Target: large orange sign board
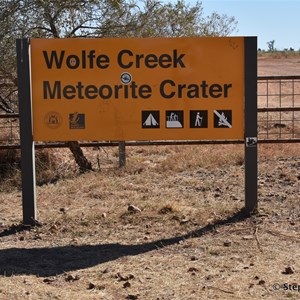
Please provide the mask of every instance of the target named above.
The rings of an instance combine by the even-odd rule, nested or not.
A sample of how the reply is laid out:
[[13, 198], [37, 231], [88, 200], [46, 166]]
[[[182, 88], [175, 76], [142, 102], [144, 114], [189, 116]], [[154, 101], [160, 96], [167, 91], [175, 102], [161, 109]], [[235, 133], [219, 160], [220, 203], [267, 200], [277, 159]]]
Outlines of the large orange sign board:
[[153, 38], [141, 39], [137, 38], [127, 39], [30, 39], [31, 63], [31, 77], [33, 120], [33, 137], [34, 141], [143, 140], [199, 140], [244, 139], [244, 37], [225, 37], [223, 38]]

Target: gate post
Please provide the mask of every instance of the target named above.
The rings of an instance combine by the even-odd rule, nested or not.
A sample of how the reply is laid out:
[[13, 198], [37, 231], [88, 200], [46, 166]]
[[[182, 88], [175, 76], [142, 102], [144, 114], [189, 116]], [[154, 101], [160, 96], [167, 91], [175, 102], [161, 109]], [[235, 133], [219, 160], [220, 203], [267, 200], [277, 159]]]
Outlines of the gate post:
[[245, 213], [250, 214], [256, 212], [258, 204], [257, 193], [257, 141], [258, 143], [257, 136], [257, 37], [245, 37], [244, 44], [244, 52], [245, 66], [244, 70], [245, 74], [244, 78], [245, 82], [244, 84], [245, 88], [244, 94], [245, 94], [244, 104], [245, 124], [244, 123], [245, 131], [245, 139], [244, 143], [245, 159]]
[[29, 49], [29, 39], [19, 39], [16, 41], [17, 51], [17, 64], [18, 86], [19, 115], [20, 123], [20, 134], [21, 156], [21, 168], [22, 190], [23, 220], [23, 224], [28, 225], [34, 225], [36, 220], [37, 213], [36, 212], [36, 188], [35, 165], [35, 152], [33, 139], [32, 120], [31, 97], [30, 72]]

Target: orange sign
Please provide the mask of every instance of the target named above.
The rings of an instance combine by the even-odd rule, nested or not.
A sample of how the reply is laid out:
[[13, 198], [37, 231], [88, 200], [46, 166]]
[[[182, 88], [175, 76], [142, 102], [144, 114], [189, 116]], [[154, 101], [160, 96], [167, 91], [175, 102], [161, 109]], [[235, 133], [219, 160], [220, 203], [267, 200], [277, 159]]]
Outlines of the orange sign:
[[96, 39], [30, 39], [33, 121], [33, 137], [35, 141], [63, 141], [76, 140], [80, 141], [99, 140], [197, 140], [244, 139], [244, 37], [223, 37], [221, 38], [168, 38]]

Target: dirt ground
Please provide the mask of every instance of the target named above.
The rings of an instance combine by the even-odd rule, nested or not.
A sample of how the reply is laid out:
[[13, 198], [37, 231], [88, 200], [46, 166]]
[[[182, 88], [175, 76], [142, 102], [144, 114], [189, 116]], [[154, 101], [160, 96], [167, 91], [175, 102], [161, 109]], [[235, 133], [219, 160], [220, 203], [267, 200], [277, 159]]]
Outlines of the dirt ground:
[[260, 56], [258, 58], [258, 76], [266, 76], [273, 75], [271, 76], [282, 75], [300, 75], [300, 55], [297, 56], [284, 58], [281, 57], [277, 58], [276, 57]]
[[[244, 150], [242, 145], [171, 146], [128, 147], [126, 168], [117, 168], [117, 149], [96, 149], [86, 150], [95, 168], [95, 172], [70, 176], [37, 187], [38, 225], [32, 228], [20, 224], [22, 217], [21, 192], [16, 184], [19, 174], [0, 184], [0, 299], [8, 300], [39, 299], [101, 299], [106, 300], [141, 299], [145, 300], [220, 299], [300, 299], [300, 209], [299, 205], [300, 185], [300, 160], [298, 144], [277, 144], [273, 145], [259, 145], [258, 186], [259, 212], [249, 218], [241, 212], [244, 205]], [[296, 62], [263, 58], [258, 61], [260, 75], [296, 74], [300, 64]], [[48, 150], [48, 159], [54, 168], [63, 170], [75, 168], [69, 161], [55, 161], [50, 154], [55, 150]], [[61, 154], [64, 158], [68, 155], [63, 149]]]

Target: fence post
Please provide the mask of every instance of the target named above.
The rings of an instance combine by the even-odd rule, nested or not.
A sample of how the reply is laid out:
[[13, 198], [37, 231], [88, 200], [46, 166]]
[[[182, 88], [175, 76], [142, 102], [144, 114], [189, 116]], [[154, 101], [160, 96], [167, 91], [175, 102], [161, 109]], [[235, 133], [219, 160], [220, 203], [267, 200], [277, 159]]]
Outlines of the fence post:
[[126, 164], [126, 148], [125, 141], [119, 141], [119, 167], [124, 167]]
[[258, 204], [257, 193], [257, 37], [245, 37], [244, 47], [245, 69], [245, 92], [244, 108], [245, 120], [245, 139], [244, 143], [245, 155], [245, 212], [250, 214], [256, 212]]
[[27, 225], [34, 225], [36, 220], [37, 213], [36, 212], [36, 194], [35, 161], [35, 152], [32, 131], [31, 91], [30, 80], [29, 44], [29, 39], [18, 39], [16, 43], [17, 49], [17, 64], [18, 86], [19, 115], [20, 121], [21, 167], [22, 189], [23, 220], [23, 223]]

